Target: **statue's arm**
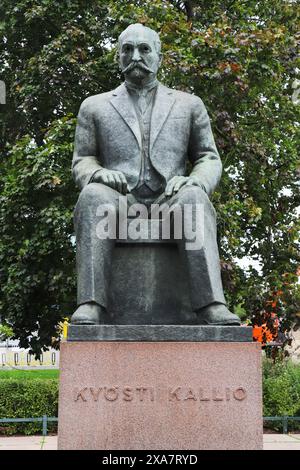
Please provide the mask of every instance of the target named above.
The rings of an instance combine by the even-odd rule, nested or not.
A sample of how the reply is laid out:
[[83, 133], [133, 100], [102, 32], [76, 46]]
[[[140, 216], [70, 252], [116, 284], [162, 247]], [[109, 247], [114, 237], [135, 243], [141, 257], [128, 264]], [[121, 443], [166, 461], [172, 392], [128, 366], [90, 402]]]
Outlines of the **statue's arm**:
[[96, 172], [102, 169], [102, 168], [97, 158], [97, 143], [95, 126], [90, 99], [88, 98], [81, 104], [77, 120], [77, 123], [75, 135], [74, 150], [72, 164], [72, 173], [76, 184], [81, 189], [91, 181]]
[[210, 121], [207, 111], [201, 99], [195, 96], [192, 112], [192, 124], [189, 145], [189, 158], [193, 166], [190, 176], [197, 179], [209, 196], [214, 191], [218, 184], [221, 177], [222, 169], [222, 164], [214, 139], [211, 128]]

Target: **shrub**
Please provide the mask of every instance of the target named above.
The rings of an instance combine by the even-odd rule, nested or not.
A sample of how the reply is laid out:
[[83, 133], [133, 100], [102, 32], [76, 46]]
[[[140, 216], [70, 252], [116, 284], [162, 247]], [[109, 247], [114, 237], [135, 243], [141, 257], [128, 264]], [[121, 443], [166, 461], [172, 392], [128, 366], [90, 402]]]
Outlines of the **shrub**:
[[[6, 380], [0, 380], [0, 418], [22, 418], [41, 417], [44, 415], [51, 417], [58, 417], [58, 381], [54, 379], [43, 380], [43, 379], [26, 380], [22, 379], [8, 379]], [[42, 433], [42, 423], [8, 423], [6, 424], [0, 423], [0, 434], [6, 434], [10, 435], [18, 433], [27, 434]], [[48, 423], [48, 429], [51, 433], [57, 430], [57, 423]]]
[[[263, 416], [300, 416], [300, 366], [289, 362], [280, 362], [273, 364], [269, 361], [264, 361], [263, 368]], [[289, 425], [289, 430], [296, 429], [300, 429], [300, 423], [298, 422], [292, 423], [290, 420]], [[267, 426], [278, 430], [278, 423], [268, 423]]]

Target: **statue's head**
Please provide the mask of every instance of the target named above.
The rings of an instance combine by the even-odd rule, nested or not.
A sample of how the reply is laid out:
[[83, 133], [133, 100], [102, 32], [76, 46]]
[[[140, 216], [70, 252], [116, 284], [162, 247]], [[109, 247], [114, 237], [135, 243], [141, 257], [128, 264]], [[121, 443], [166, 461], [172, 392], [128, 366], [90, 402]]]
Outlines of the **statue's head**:
[[136, 83], [145, 83], [152, 80], [156, 77], [161, 61], [162, 56], [161, 51], [161, 43], [158, 34], [153, 30], [140, 24], [132, 24], [123, 31], [119, 37], [119, 59], [121, 68], [126, 80]]

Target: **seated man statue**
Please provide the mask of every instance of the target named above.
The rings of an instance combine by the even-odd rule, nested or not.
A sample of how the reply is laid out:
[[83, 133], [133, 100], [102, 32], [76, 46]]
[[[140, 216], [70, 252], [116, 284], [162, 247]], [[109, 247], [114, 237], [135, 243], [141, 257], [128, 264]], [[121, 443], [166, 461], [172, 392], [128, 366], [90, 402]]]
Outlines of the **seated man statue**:
[[[74, 218], [77, 243], [78, 307], [71, 319], [72, 324], [98, 324], [107, 311], [110, 270], [115, 240], [97, 237], [96, 225], [98, 218], [97, 211], [101, 205], [113, 205], [118, 212], [120, 197], [128, 199], [127, 204], [142, 203], [148, 207], [153, 203], [176, 205], [180, 207], [203, 205], [203, 245], [198, 249], [181, 249], [182, 260], [186, 265], [189, 278], [191, 307], [197, 316], [199, 324], [214, 325], [240, 325], [239, 317], [227, 310], [221, 281], [219, 257], [216, 236], [216, 214], [209, 197], [216, 187], [221, 176], [222, 166], [212, 133], [209, 118], [204, 105], [199, 97], [163, 86], [156, 78], [161, 61], [161, 45], [158, 33], [140, 24], [132, 24], [119, 36], [119, 62], [126, 81], [114, 90], [84, 99], [79, 111], [72, 168], [75, 182], [82, 189], [75, 210]], [[187, 160], [193, 165], [190, 175], [186, 176]]]

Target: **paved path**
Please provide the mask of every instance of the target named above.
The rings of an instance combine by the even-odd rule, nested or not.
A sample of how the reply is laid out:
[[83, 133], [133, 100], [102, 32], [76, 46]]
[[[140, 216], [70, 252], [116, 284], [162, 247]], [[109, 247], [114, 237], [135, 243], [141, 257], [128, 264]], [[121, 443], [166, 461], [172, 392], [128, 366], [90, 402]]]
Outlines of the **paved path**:
[[[57, 450], [57, 436], [48, 436], [44, 438], [41, 436], [19, 436], [15, 437], [0, 437], [0, 451], [3, 450]], [[291, 434], [287, 435], [279, 434], [264, 434], [264, 450], [300, 450], [300, 434]]]
[[57, 436], [49, 436], [45, 437], [41, 436], [19, 436], [15, 437], [15, 436], [6, 437], [0, 436], [0, 451], [3, 450], [57, 450]]
[[264, 450], [300, 450], [300, 434], [264, 434]]

